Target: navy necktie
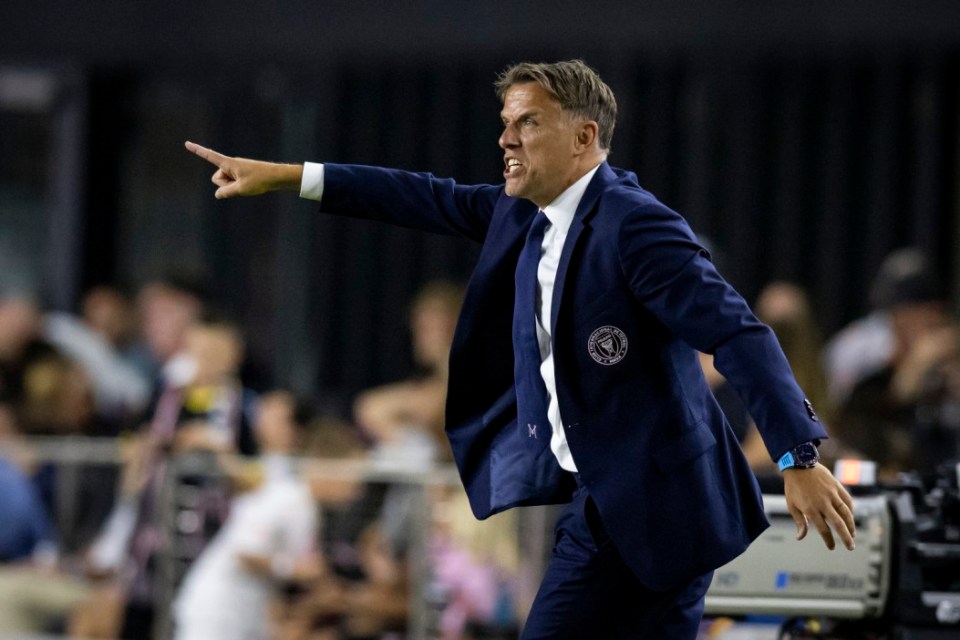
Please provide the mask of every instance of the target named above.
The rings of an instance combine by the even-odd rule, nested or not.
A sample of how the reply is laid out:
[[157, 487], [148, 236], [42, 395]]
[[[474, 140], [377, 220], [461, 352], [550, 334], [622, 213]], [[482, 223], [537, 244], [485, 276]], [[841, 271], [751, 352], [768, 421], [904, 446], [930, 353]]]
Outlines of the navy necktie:
[[537, 275], [544, 233], [549, 221], [543, 212], [539, 211], [532, 223], [518, 261], [515, 279], [515, 301], [513, 323], [513, 332], [515, 367], [515, 380], [518, 410], [518, 426], [522, 438], [545, 446], [549, 441], [550, 432], [547, 414], [546, 389], [540, 372], [541, 358], [536, 329], [536, 304], [538, 279]]

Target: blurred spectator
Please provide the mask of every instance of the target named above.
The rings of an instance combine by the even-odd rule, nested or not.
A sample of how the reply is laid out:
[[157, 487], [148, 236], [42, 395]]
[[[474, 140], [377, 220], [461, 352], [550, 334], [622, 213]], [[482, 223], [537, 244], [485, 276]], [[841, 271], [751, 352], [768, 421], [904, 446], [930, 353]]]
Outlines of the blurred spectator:
[[31, 481], [32, 459], [26, 446], [21, 440], [12, 407], [0, 402], [0, 521], [0, 636], [11, 637], [47, 632], [64, 626], [71, 609], [83, 602], [87, 595], [86, 585], [57, 571], [58, 551], [55, 532], [39, 494]]
[[828, 384], [831, 400], [838, 406], [846, 402], [854, 386], [864, 378], [878, 371], [889, 363], [893, 349], [893, 335], [888, 314], [884, 311], [876, 309], [865, 316], [850, 323], [830, 339], [824, 349], [824, 361], [828, 376]]
[[270, 593], [278, 582], [313, 578], [319, 571], [318, 557], [313, 549], [317, 538], [316, 507], [307, 484], [297, 478], [290, 456], [300, 448], [310, 417], [309, 412], [289, 393], [275, 392], [264, 396], [259, 406], [255, 427], [256, 438], [262, 452], [262, 479], [257, 488], [234, 497], [229, 518], [188, 572], [174, 605], [175, 637], [184, 640], [226, 640], [257, 639], [274, 637], [270, 631], [268, 604]]
[[178, 409], [172, 443], [174, 451], [180, 452], [192, 450], [233, 451], [248, 455], [255, 453], [256, 446], [253, 440], [249, 418], [255, 395], [241, 386], [239, 373], [244, 357], [244, 339], [238, 326], [230, 320], [213, 312], [207, 312], [189, 326], [184, 337], [185, 349], [181, 363], [183, 374], [188, 376], [186, 385], [180, 386], [169, 382], [159, 401], [151, 430], [158, 428], [157, 419], [169, 418], [166, 411], [176, 405]]
[[941, 464], [960, 462], [960, 331], [953, 320], [950, 324], [920, 336], [891, 381], [891, 392], [895, 401], [907, 406], [913, 406], [913, 460], [916, 469], [930, 474]]
[[20, 415], [25, 431], [31, 435], [104, 435], [94, 410], [92, 385], [84, 369], [70, 359], [54, 352], [35, 359], [24, 372], [20, 411]]
[[131, 356], [150, 381], [157, 381], [165, 377], [169, 383], [182, 384], [188, 376], [181, 371], [179, 356], [184, 352], [186, 331], [203, 311], [204, 299], [201, 286], [187, 277], [168, 276], [148, 283], [142, 287], [137, 297], [137, 307], [141, 325], [142, 342], [131, 349]]
[[[358, 396], [354, 408], [354, 416], [358, 426], [374, 440], [374, 448], [370, 455], [382, 467], [422, 470], [438, 460], [449, 461], [453, 457], [444, 432], [444, 417], [449, 355], [463, 294], [461, 288], [448, 282], [436, 281], [424, 286], [413, 300], [410, 310], [410, 322], [413, 356], [420, 373], [410, 379], [368, 390]], [[414, 503], [419, 497], [416, 491], [400, 485], [386, 488], [380, 519], [383, 533], [390, 542], [395, 553], [402, 556], [407, 542], [408, 519]], [[365, 493], [369, 499], [375, 499], [375, 493], [369, 490]]]
[[[819, 418], [829, 425], [833, 423], [835, 411], [827, 390], [826, 376], [821, 366], [822, 339], [813, 315], [809, 298], [804, 290], [793, 283], [777, 281], [769, 284], [759, 294], [755, 307], [756, 316], [774, 331], [797, 381], [817, 411]], [[755, 426], [751, 428], [742, 446], [753, 471], [766, 472], [776, 472], [777, 468], [766, 449]], [[841, 454], [842, 446], [839, 437], [832, 437], [821, 444], [821, 454], [826, 464]]]
[[12, 463], [28, 476], [35, 471], [37, 464], [36, 457], [31, 448], [24, 440], [21, 428], [18, 421], [14, 405], [8, 401], [0, 399], [0, 457]]
[[[166, 539], [162, 518], [164, 512], [163, 491], [174, 456], [190, 453], [209, 456], [215, 453], [256, 453], [249, 419], [255, 396], [240, 385], [238, 371], [243, 358], [244, 343], [239, 328], [228, 319], [208, 311], [189, 325], [182, 336], [185, 349], [181, 354], [176, 375], [166, 377], [147, 426], [128, 447], [121, 483], [120, 500], [90, 553], [91, 568], [98, 573], [114, 573], [119, 580], [118, 589], [127, 598], [123, 636], [131, 638], [149, 637], [153, 618], [155, 559], [158, 549], [173, 542]], [[178, 482], [191, 486], [196, 507], [184, 522], [192, 523], [189, 528], [178, 532], [183, 538], [176, 541], [190, 560], [200, 553], [209, 535], [216, 531], [226, 515], [226, 497], [223, 487], [205, 475], [181, 475]]]
[[[450, 461], [451, 455], [444, 431], [444, 406], [446, 401], [447, 365], [463, 294], [462, 288], [447, 282], [431, 282], [421, 289], [411, 305], [410, 324], [414, 359], [420, 371], [414, 378], [366, 391], [358, 397], [353, 408], [358, 426], [374, 439], [373, 459], [381, 468], [421, 470], [438, 460]], [[358, 576], [333, 578], [314, 589], [294, 609], [292, 622], [302, 629], [315, 627], [314, 621], [333, 619], [337, 637], [352, 639], [379, 638], [391, 633], [403, 633], [409, 610], [408, 571], [407, 555], [412, 518], [421, 517], [424, 494], [421, 487], [396, 484], [387, 487], [378, 520], [364, 528], [357, 545]]]
[[[65, 356], [51, 353], [34, 361], [25, 372], [23, 393], [18, 410], [23, 430], [30, 435], [73, 436], [116, 436], [116, 425], [103, 420], [94, 412], [93, 389], [84, 369]], [[39, 488], [48, 512], [56, 515], [61, 534], [61, 543], [67, 553], [74, 552], [90, 543], [109, 514], [114, 502], [117, 470], [109, 465], [76, 464], [60, 465], [47, 463], [40, 466], [34, 476], [34, 482]]]
[[940, 426], [927, 424], [925, 433], [918, 429], [919, 422], [929, 423], [929, 400], [939, 397], [943, 400], [949, 399], [951, 362], [956, 358], [957, 330], [937, 278], [923, 254], [913, 249], [896, 251], [884, 261], [874, 294], [877, 304], [888, 316], [893, 338], [893, 345], [888, 364], [856, 384], [841, 411], [838, 430], [849, 444], [879, 465], [879, 476], [889, 480], [899, 471], [930, 471], [945, 458], [956, 454], [956, 445], [946, 450], [923, 441]]
[[35, 303], [30, 297], [12, 293], [0, 294], [0, 398], [6, 398], [16, 403], [22, 398], [24, 373], [31, 363], [42, 357], [56, 352], [54, 348], [41, 339], [41, 314]]
[[[410, 319], [413, 353], [417, 364], [424, 374], [408, 380], [372, 389], [360, 395], [355, 403], [355, 417], [359, 426], [373, 437], [375, 445], [370, 457], [383, 469], [423, 470], [438, 461], [452, 461], [452, 453], [444, 431], [444, 418], [449, 354], [463, 295], [462, 289], [450, 283], [440, 281], [426, 284], [416, 296], [411, 306]], [[395, 559], [404, 558], [410, 541], [411, 518], [418, 517], [417, 506], [422, 498], [421, 488], [395, 484], [386, 488], [377, 525], [378, 535], [385, 538]]]
[[755, 308], [758, 318], [772, 328], [788, 358], [792, 371], [800, 386], [816, 409], [821, 419], [830, 424], [833, 412], [832, 403], [828, 397], [826, 376], [821, 364], [822, 336], [813, 315], [808, 294], [800, 287], [790, 282], [778, 281], [768, 284], [759, 294]]
[[359, 459], [367, 456], [367, 443], [357, 429], [352, 424], [336, 419], [320, 417], [311, 425], [304, 447], [304, 454], [309, 457], [324, 459]]
[[99, 285], [90, 289], [83, 298], [81, 305], [81, 313], [83, 321], [89, 328], [120, 352], [130, 346], [137, 337], [138, 327], [137, 312], [132, 300], [119, 288], [107, 285]]
[[[406, 555], [413, 518], [422, 518], [424, 493], [421, 487], [398, 484], [383, 485], [377, 482], [358, 482], [359, 477], [336, 477], [318, 467], [312, 482], [314, 493], [324, 505], [324, 542], [329, 560], [327, 573], [303, 594], [286, 605], [280, 637], [286, 640], [301, 640], [321, 638], [360, 639], [403, 637], [409, 613], [409, 568]], [[313, 435], [310, 453], [325, 460], [332, 458], [359, 458], [365, 454], [355, 431], [350, 427], [327, 421], [320, 424]], [[434, 328], [442, 331], [423, 331], [435, 337], [423, 342], [438, 360], [449, 346], [450, 328], [439, 322]], [[386, 433], [404, 438], [406, 429], [425, 435], [425, 430], [400, 420], [387, 428]], [[421, 411], [422, 395], [395, 405], [412, 408], [401, 415], [437, 415]], [[419, 453], [414, 459], [396, 461], [404, 468], [422, 469], [431, 460]], [[401, 447], [383, 446], [379, 452], [402, 456]], [[426, 405], [433, 411], [442, 410], [442, 403]], [[374, 468], [381, 468], [385, 459], [380, 457]]]
[[500, 513], [484, 521], [477, 521], [472, 515], [466, 494], [460, 486], [442, 489], [433, 506], [433, 529], [430, 541], [431, 586], [432, 600], [441, 609], [436, 631], [441, 640], [458, 640], [464, 637], [516, 637], [519, 629], [518, 612], [520, 561], [518, 515], [516, 510]]
[[[276, 637], [284, 640], [340, 638], [339, 624], [342, 614], [338, 611], [331, 611], [327, 603], [331, 593], [339, 594], [345, 585], [363, 578], [358, 542], [376, 514], [379, 502], [368, 495], [371, 484], [364, 481], [360, 466], [351, 466], [350, 461], [361, 462], [367, 455], [367, 446], [354, 425], [324, 418], [315, 421], [310, 428], [304, 453], [313, 459], [305, 467], [313, 495], [323, 511], [323, 524], [321, 536], [325, 571], [319, 579], [290, 594], [277, 608], [277, 618], [282, 626]], [[347, 465], [343, 470], [331, 465], [331, 461], [338, 461]]]
[[312, 468], [309, 477], [312, 493], [324, 510], [323, 547], [334, 569], [357, 565], [356, 552], [353, 544], [373, 516], [369, 513], [379, 508], [380, 499], [368, 499], [368, 489], [372, 486], [365, 482], [359, 474], [332, 474], [325, 464], [330, 460], [361, 461], [367, 457], [368, 449], [362, 437], [353, 425], [322, 417], [311, 426], [304, 454], [309, 457], [319, 459], [318, 464]]
[[390, 632], [401, 634], [405, 631], [409, 610], [409, 569], [406, 560], [397, 557], [389, 541], [380, 528], [375, 525], [366, 530], [359, 541], [360, 556], [365, 580], [346, 586], [339, 595], [342, 599], [341, 605], [344, 616], [343, 629], [348, 640], [379, 638]]
[[378, 526], [372, 525], [362, 533], [358, 542], [360, 565], [363, 575], [362, 580], [354, 580], [327, 573], [305, 596], [298, 599], [289, 609], [280, 636], [284, 640], [306, 640], [318, 637], [342, 640], [370, 640], [391, 637], [403, 637], [409, 611], [408, 574], [407, 564], [395, 555], [388, 540]]
[[89, 291], [82, 301], [83, 317], [61, 312], [48, 312], [44, 318], [44, 333], [47, 339], [64, 353], [80, 363], [93, 383], [98, 414], [119, 426], [144, 409], [151, 392], [151, 381], [125, 357], [122, 351], [129, 345], [136, 327], [132, 305], [119, 291], [105, 286], [99, 286]]
[[408, 465], [421, 466], [432, 459], [451, 460], [452, 456], [444, 431], [444, 413], [449, 355], [463, 294], [462, 289], [450, 283], [437, 281], [426, 285], [417, 295], [411, 307], [410, 321], [414, 359], [423, 372], [412, 379], [368, 390], [356, 399], [354, 414], [357, 424], [371, 435], [378, 447], [383, 450], [382, 457], [407, 461]]
[[940, 297], [939, 293], [930, 288], [939, 286], [931, 276], [926, 256], [917, 249], [908, 247], [894, 251], [885, 258], [871, 284], [869, 293], [871, 312], [864, 317], [854, 321], [831, 338], [825, 348], [824, 356], [831, 396], [836, 406], [842, 405], [848, 398], [851, 391], [863, 379], [880, 371], [889, 365], [895, 354], [896, 341], [889, 311], [904, 295], [905, 289], [924, 290], [926, 297]]
[[19, 440], [19, 432], [12, 407], [7, 404], [0, 404], [0, 515], [0, 563], [6, 563], [34, 558], [42, 558], [45, 565], [56, 561], [57, 549], [54, 530], [40, 495], [30, 478], [31, 460], [26, 448]]

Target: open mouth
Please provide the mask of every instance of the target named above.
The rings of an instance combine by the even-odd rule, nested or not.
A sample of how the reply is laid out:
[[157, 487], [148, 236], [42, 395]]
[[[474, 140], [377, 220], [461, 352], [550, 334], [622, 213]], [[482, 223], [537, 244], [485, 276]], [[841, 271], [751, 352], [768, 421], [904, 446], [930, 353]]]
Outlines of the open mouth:
[[506, 161], [506, 168], [504, 172], [504, 176], [509, 176], [519, 170], [522, 166], [520, 162], [515, 158], [508, 158]]

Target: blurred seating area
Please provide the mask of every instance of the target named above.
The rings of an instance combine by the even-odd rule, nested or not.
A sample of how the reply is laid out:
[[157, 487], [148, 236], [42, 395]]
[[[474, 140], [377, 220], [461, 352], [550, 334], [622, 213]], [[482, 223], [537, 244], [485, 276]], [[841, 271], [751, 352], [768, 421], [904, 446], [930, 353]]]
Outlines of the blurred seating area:
[[[433, 637], [446, 640], [515, 637], [550, 548], [550, 509], [512, 511], [483, 522], [474, 520], [452, 464], [442, 422], [447, 359], [462, 291], [450, 282], [429, 282], [408, 305], [414, 376], [356, 394], [348, 416], [322, 413], [316, 400], [285, 390], [253, 391], [244, 376], [244, 328], [208, 302], [201, 289], [182, 278], [172, 277], [145, 284], [134, 296], [105, 285], [89, 291], [77, 313], [47, 312], [29, 297], [6, 293], [0, 300], [0, 588], [0, 634], [46, 633], [88, 638], [204, 638], [274, 637], [286, 640]], [[824, 342], [808, 297], [800, 286], [782, 281], [767, 285], [755, 303], [756, 314], [771, 326], [833, 437], [822, 446], [827, 465], [840, 457], [875, 460], [880, 480], [893, 481], [904, 471], [927, 473], [960, 456], [960, 361], [956, 323], [939, 280], [921, 251], [907, 248], [890, 254], [872, 281], [872, 311]], [[731, 420], [758, 475], [776, 476], [775, 467], [739, 401], [704, 353], [704, 374]], [[728, 627], [705, 622], [706, 638]]]
[[[480, 524], [470, 513], [443, 434], [446, 361], [463, 292], [449, 282], [428, 283], [410, 305], [411, 338], [417, 370], [413, 377], [358, 394], [350, 420], [317, 411], [317, 401], [285, 390], [252, 391], [244, 379], [244, 329], [208, 303], [199, 288], [174, 277], [144, 285], [132, 299], [113, 287], [92, 289], [77, 314], [47, 313], [28, 297], [7, 294], [0, 299], [0, 514], [0, 590], [5, 596], [0, 618], [0, 637], [47, 633], [80, 638], [390, 638], [394, 637], [503, 638], [515, 636], [545, 556], [547, 521], [544, 512], [506, 513]], [[537, 532], [521, 551], [522, 526]]]

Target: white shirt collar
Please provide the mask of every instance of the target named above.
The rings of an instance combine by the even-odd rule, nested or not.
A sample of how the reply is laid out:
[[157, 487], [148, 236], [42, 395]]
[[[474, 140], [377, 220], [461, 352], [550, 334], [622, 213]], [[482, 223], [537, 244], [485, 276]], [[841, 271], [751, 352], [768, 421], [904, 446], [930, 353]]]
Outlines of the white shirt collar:
[[588, 185], [600, 166], [599, 164], [565, 190], [552, 202], [543, 209], [544, 213], [552, 225], [557, 226], [565, 233], [569, 228]]

